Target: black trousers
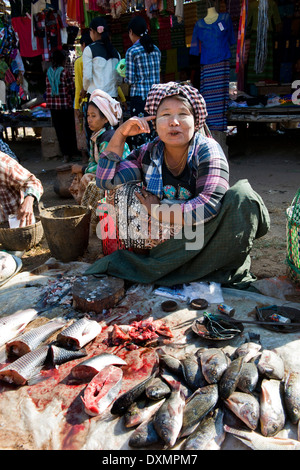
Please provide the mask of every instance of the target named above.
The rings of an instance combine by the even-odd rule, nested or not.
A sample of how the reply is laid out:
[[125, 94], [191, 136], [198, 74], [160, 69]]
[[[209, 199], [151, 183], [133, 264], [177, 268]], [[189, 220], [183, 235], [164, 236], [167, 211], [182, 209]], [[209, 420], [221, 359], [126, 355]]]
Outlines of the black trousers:
[[70, 157], [74, 155], [79, 153], [77, 147], [76, 135], [74, 113], [74, 108], [68, 109], [60, 109], [56, 110], [52, 109], [51, 112], [52, 122], [56, 132], [58, 141], [62, 154]]

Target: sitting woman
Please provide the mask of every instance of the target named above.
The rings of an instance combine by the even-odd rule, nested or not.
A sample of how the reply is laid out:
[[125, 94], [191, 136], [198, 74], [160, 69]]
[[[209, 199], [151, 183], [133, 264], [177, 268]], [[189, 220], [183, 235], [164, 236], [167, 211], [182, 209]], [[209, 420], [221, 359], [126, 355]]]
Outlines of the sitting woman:
[[[132, 117], [119, 127], [99, 159], [95, 181], [100, 188], [110, 190], [106, 206], [100, 205], [99, 210], [101, 220], [97, 230], [98, 236], [116, 238], [119, 249], [98, 260], [87, 270], [86, 274], [104, 273], [138, 283], [153, 283], [166, 286], [202, 280], [219, 282], [228, 286], [236, 285], [240, 287], [254, 280], [250, 272], [250, 250], [254, 239], [266, 234], [270, 225], [268, 212], [260, 196], [253, 191], [247, 180], [240, 181], [230, 189], [228, 163], [222, 149], [216, 141], [200, 132], [204, 125], [207, 114], [205, 102], [197, 90], [191, 86], [170, 82], [166, 84], [153, 85], [148, 95], [145, 108], [150, 116], [145, 118]], [[154, 120], [158, 138], [132, 151], [125, 161], [121, 160], [125, 142], [128, 137], [149, 131], [149, 120]]]
[[[74, 198], [78, 204], [86, 205], [90, 205], [95, 208], [97, 207], [97, 201], [104, 197], [104, 191], [99, 190], [96, 185], [95, 181], [97, 165], [99, 159], [99, 155], [104, 151], [115, 131], [114, 128], [119, 122], [122, 116], [122, 109], [120, 103], [112, 98], [106, 93], [97, 89], [92, 93], [88, 104], [87, 115], [88, 125], [92, 132], [90, 143], [89, 160], [87, 165], [76, 164], [72, 165], [72, 172], [75, 176], [69, 189]], [[129, 147], [126, 143], [124, 147], [123, 159], [130, 153]]]

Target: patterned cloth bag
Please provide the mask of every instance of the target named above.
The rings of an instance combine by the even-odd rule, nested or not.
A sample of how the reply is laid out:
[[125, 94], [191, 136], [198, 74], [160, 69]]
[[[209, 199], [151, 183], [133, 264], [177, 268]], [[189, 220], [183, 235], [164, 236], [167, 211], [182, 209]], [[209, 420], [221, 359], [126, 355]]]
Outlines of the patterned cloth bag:
[[286, 212], [287, 222], [286, 226], [287, 238], [287, 255], [286, 259], [288, 275], [293, 282], [300, 285], [300, 188], [299, 188], [292, 202], [291, 206], [287, 208]]

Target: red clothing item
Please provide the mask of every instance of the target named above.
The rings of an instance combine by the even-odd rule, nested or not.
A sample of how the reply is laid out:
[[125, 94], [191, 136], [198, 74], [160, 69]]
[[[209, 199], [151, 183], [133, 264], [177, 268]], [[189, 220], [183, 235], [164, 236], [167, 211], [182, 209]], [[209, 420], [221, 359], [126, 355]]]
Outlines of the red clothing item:
[[8, 214], [15, 214], [26, 196], [31, 195], [35, 197], [39, 201], [43, 193], [43, 188], [41, 182], [37, 178], [14, 159], [1, 151], [0, 154], [0, 222], [8, 221]]
[[33, 50], [32, 46], [31, 33], [31, 20], [26, 16], [22, 17], [17, 17], [11, 18], [12, 25], [15, 32], [18, 34], [19, 38], [20, 55], [23, 57], [34, 57], [40, 55], [42, 55], [44, 51], [43, 47], [39, 47], [39, 41], [37, 41], [37, 49]]
[[51, 88], [48, 76], [46, 74], [46, 103], [48, 109], [66, 109], [73, 108], [74, 104], [75, 92], [75, 85], [73, 77], [68, 69], [64, 68], [64, 69], [61, 73], [60, 77], [59, 94], [52, 96], [51, 92]]

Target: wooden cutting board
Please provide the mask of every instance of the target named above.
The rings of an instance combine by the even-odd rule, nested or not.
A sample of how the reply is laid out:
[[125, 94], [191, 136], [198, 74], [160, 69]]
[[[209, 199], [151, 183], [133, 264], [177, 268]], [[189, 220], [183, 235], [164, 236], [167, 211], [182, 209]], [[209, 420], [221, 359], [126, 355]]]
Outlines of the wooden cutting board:
[[124, 281], [121, 279], [109, 276], [98, 277], [92, 276], [84, 276], [74, 282], [72, 291], [73, 295], [73, 306], [82, 311], [89, 312], [102, 313], [103, 310], [114, 307], [121, 299], [125, 295]]

